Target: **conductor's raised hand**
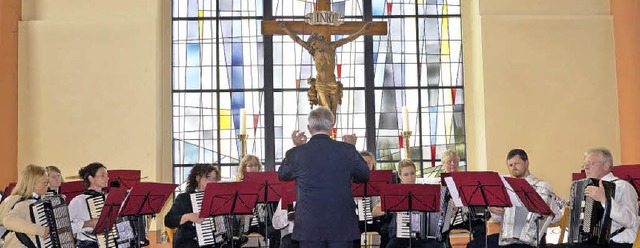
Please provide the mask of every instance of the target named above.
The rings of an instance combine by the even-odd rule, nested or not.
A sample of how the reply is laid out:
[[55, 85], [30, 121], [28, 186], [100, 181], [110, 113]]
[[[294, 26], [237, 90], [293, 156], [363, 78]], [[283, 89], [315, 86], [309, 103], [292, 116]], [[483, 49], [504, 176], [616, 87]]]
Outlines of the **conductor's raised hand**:
[[347, 135], [343, 135], [342, 138], [343, 142], [345, 142], [354, 145], [357, 143], [357, 138], [356, 134], [349, 134]]
[[301, 132], [298, 130], [294, 130], [291, 135], [292, 140], [295, 146], [298, 146], [306, 143], [307, 142], [307, 138], [305, 134], [305, 132]]

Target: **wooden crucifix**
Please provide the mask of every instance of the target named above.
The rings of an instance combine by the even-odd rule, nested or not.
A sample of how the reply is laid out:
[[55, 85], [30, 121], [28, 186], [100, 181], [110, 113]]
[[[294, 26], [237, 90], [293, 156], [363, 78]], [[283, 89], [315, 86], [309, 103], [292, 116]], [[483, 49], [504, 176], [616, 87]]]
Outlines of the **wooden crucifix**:
[[[338, 104], [341, 104], [342, 96], [342, 84], [336, 80], [335, 72], [335, 64], [336, 48], [348, 43], [356, 39], [362, 35], [387, 35], [387, 26], [386, 22], [344, 22], [341, 20], [342, 16], [334, 12], [331, 12], [331, 0], [317, 0], [317, 11], [306, 15], [306, 21], [277, 21], [271, 20], [262, 22], [262, 35], [288, 35], [297, 43], [307, 50], [313, 57], [317, 73], [316, 78], [311, 77], [307, 80], [310, 86], [308, 93], [309, 102], [311, 106], [318, 105], [328, 107], [332, 112], [334, 116], [334, 122], [336, 117]], [[331, 41], [331, 35], [349, 35], [348, 37], [335, 41]], [[299, 38], [298, 35], [311, 35], [306, 42]]]

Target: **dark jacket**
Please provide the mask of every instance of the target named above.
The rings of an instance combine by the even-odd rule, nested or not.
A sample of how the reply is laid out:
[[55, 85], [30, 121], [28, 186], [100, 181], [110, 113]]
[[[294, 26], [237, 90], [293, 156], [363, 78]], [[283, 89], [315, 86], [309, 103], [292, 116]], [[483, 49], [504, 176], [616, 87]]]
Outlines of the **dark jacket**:
[[347, 241], [361, 238], [358, 226], [358, 218], [355, 211], [356, 207], [351, 190], [351, 183], [352, 179], [359, 182], [367, 181], [369, 177], [369, 170], [365, 161], [353, 145], [347, 143], [335, 141], [325, 134], [316, 134], [307, 143], [291, 149], [287, 152], [282, 165], [279, 169], [279, 179], [287, 181], [296, 180], [296, 197], [295, 224], [292, 239], [302, 241]]
[[180, 225], [180, 220], [182, 215], [193, 212], [190, 198], [190, 194], [185, 192], [178, 195], [175, 200], [170, 210], [165, 217], [164, 222], [165, 226], [171, 228], [177, 228], [173, 238], [173, 247], [179, 247], [183, 248], [194, 247], [199, 247], [196, 237], [197, 236], [194, 224], [190, 221], [185, 222], [184, 224]]

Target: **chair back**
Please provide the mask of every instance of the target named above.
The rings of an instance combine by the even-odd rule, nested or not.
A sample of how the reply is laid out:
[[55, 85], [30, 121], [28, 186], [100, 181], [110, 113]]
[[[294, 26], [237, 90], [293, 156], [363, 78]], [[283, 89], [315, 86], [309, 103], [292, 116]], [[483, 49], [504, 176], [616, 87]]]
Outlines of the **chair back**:
[[560, 227], [560, 234], [558, 242], [558, 244], [562, 244], [564, 241], [565, 232], [567, 231], [570, 213], [570, 208], [566, 206], [562, 217], [557, 223], [553, 223], [548, 226], [548, 228], [556, 227]]

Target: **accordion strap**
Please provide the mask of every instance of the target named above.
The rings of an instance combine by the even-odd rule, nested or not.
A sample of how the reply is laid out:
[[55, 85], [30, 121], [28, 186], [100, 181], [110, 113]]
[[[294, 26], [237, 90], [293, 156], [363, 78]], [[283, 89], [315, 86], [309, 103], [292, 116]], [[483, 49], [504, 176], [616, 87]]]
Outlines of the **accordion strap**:
[[[15, 232], [12, 230], [7, 230], [3, 235], [1, 238], [4, 239], [9, 233], [14, 232], [17, 239], [24, 245], [29, 248], [37, 248], [35, 245], [27, 235], [23, 233], [19, 232]], [[11, 209], [15, 208], [15, 205], [27, 199], [38, 199], [31, 197], [27, 198], [21, 197], [18, 201], [17, 200], [11, 208]]]
[[15, 232], [15, 234], [18, 240], [24, 245], [29, 248], [36, 248], [35, 244], [32, 241], [27, 235], [23, 233]]
[[621, 227], [612, 233], [611, 234], [610, 239], [611, 239], [617, 235], [623, 232], [626, 228], [625, 227]]

